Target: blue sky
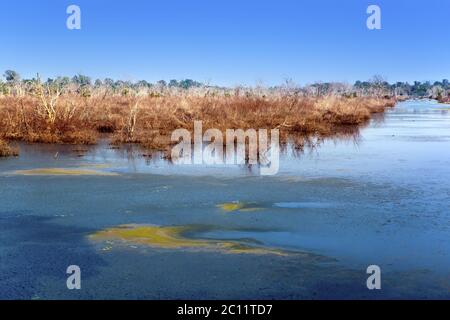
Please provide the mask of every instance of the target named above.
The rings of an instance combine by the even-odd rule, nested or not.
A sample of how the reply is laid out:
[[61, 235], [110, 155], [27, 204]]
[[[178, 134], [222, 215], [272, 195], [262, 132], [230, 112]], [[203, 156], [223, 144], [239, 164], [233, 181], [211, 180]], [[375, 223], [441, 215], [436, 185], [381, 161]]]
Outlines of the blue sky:
[[[438, 80], [450, 77], [450, 0], [372, 0], [316, 0], [312, 1], [290, 0], [191, 0], [166, 0], [162, 1], [142, 0], [15, 0], [2, 3], [0, 14], [0, 70], [14, 69], [24, 77], [33, 77], [38, 71], [44, 78], [82, 73], [98, 79], [107, 77], [132, 81], [143, 79], [150, 81], [190, 78], [219, 85], [255, 84], [276, 85], [289, 78], [300, 84], [322, 81], [346, 81], [365, 80], [376, 74], [382, 75], [389, 81]], [[371, 4], [380, 5], [382, 13], [382, 30], [368, 30], [366, 26], [366, 8]], [[67, 30], [66, 25], [66, 7], [73, 3], [81, 7], [82, 30]]]

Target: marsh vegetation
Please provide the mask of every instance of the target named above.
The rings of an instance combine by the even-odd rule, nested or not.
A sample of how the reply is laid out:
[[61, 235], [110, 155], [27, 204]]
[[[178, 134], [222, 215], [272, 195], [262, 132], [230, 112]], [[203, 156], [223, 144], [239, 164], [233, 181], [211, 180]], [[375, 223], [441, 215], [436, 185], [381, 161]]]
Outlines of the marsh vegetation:
[[[360, 90], [352, 86], [340, 84], [300, 87], [287, 83], [283, 86], [270, 88], [256, 87], [225, 88], [203, 85], [191, 80], [164, 82], [151, 85], [144, 81], [135, 84], [122, 82], [97, 81], [92, 85], [89, 77], [78, 75], [72, 79], [60, 78], [43, 82], [39, 79], [23, 80], [14, 72], [5, 73], [7, 83], [2, 83], [0, 99], [0, 139], [18, 141], [63, 144], [95, 144], [100, 136], [107, 135], [112, 144], [135, 143], [149, 149], [166, 151], [171, 144], [170, 135], [173, 130], [182, 128], [193, 130], [194, 120], [202, 120], [204, 129], [215, 128], [220, 130], [240, 128], [280, 128], [281, 141], [285, 142], [291, 137], [296, 137], [296, 143], [301, 146], [309, 136], [326, 137], [348, 132], [367, 122], [373, 113], [380, 113], [395, 104], [396, 98], [381, 87], [375, 90]], [[2, 155], [12, 155], [6, 142], [2, 142]]]

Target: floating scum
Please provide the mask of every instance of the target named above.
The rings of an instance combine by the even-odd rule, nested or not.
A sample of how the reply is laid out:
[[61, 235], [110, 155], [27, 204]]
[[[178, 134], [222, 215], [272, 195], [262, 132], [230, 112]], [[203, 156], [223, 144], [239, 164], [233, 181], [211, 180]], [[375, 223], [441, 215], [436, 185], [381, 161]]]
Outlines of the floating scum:
[[35, 169], [20, 170], [14, 171], [14, 174], [30, 176], [81, 176], [86, 175], [90, 176], [94, 175], [99, 176], [117, 176], [118, 174], [113, 172], [109, 172], [91, 169], [79, 168], [39, 168]]
[[239, 211], [244, 212], [249, 212], [263, 210], [264, 208], [256, 206], [256, 204], [254, 203], [250, 203], [235, 201], [237, 202], [230, 202], [218, 204], [217, 207], [221, 208], [223, 211], [228, 212], [235, 212]]
[[131, 243], [145, 245], [156, 248], [169, 249], [201, 249], [218, 251], [224, 253], [247, 254], [264, 254], [287, 255], [286, 251], [270, 248], [266, 248], [240, 241], [193, 238], [191, 238], [187, 235], [197, 232], [212, 229], [211, 228], [192, 225], [180, 226], [163, 226], [127, 224], [102, 230], [90, 235], [89, 238], [95, 241], [107, 241], [110, 246], [112, 240], [118, 240], [127, 243]]

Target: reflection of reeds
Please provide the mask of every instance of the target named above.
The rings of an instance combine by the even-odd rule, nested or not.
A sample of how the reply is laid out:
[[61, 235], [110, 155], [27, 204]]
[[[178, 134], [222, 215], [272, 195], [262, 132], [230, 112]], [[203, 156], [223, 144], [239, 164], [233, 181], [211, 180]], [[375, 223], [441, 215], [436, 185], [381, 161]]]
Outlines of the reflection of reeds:
[[0, 97], [0, 137], [32, 142], [80, 144], [94, 144], [100, 133], [109, 133], [114, 143], [138, 143], [147, 148], [163, 150], [170, 145], [170, 135], [173, 130], [183, 128], [193, 131], [194, 120], [203, 120], [203, 130], [210, 128], [224, 129], [273, 128], [280, 129], [281, 140], [287, 141], [290, 136], [309, 137], [307, 136], [326, 137], [333, 136], [367, 122], [373, 113], [383, 112], [386, 107], [393, 106], [394, 99], [384, 98], [328, 96], [322, 97], [313, 97], [274, 91], [267, 94], [261, 94], [251, 91], [243, 93], [237, 90], [232, 94], [228, 92], [198, 92], [182, 91], [167, 92], [162, 95], [107, 95], [93, 94], [87, 97], [80, 94], [53, 91], [48, 88], [39, 87], [29, 95]]

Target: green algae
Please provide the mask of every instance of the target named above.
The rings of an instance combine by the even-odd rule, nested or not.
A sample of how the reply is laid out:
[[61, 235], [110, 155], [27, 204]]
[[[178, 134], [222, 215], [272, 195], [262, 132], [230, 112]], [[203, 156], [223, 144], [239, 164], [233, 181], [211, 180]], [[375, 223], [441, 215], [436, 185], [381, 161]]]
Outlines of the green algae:
[[255, 204], [254, 203], [236, 202], [228, 202], [230, 203], [226, 203], [218, 204], [217, 207], [221, 208], [223, 211], [228, 212], [234, 212], [238, 211], [245, 212], [252, 212], [256, 211], [263, 210], [263, 208], [255, 206]]
[[106, 240], [119, 240], [148, 246], [156, 248], [169, 249], [202, 249], [218, 251], [223, 253], [246, 254], [256, 254], [261, 255], [265, 254], [286, 255], [288, 254], [284, 251], [276, 249], [252, 246], [238, 241], [206, 239], [198, 239], [188, 238], [186, 234], [201, 230], [196, 226], [171, 226], [135, 225], [123, 225], [99, 231], [89, 236], [90, 239], [99, 241]]

